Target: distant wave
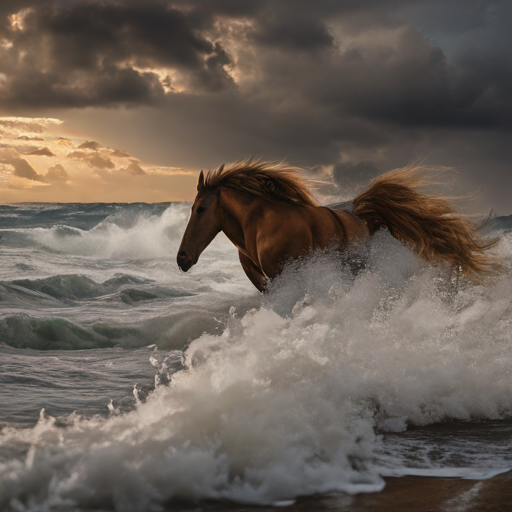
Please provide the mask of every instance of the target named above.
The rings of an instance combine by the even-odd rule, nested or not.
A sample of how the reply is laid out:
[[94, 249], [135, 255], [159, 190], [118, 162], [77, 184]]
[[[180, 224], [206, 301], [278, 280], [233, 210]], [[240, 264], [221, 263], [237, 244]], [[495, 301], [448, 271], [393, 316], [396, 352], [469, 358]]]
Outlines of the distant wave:
[[11, 294], [18, 292], [24, 295], [29, 291], [34, 292], [41, 298], [50, 297], [65, 302], [101, 297], [107, 295], [111, 295], [110, 299], [114, 300], [115, 295], [123, 300], [127, 299], [131, 302], [161, 298], [180, 297], [192, 295], [185, 291], [159, 287], [153, 284], [150, 291], [134, 287], [147, 285], [154, 282], [152, 280], [144, 279], [129, 275], [119, 274], [101, 283], [96, 282], [84, 275], [70, 274], [64, 274], [41, 279], [24, 279], [3, 283], [4, 291], [9, 288]]
[[26, 231], [25, 235], [38, 244], [49, 249], [63, 253], [107, 258], [112, 259], [146, 259], [167, 257], [175, 251], [187, 218], [188, 208], [182, 205], [172, 205], [160, 215], [149, 215], [144, 212], [123, 211], [107, 217], [95, 226], [88, 230], [62, 225], [55, 225], [50, 228], [34, 228]]

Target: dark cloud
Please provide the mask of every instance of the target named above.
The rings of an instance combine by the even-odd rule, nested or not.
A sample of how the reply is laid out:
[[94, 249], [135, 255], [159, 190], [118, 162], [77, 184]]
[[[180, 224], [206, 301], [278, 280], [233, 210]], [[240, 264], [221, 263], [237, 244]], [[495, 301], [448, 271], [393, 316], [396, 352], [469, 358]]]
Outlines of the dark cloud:
[[101, 148], [101, 144], [93, 140], [86, 140], [86, 141], [79, 145], [78, 148], [79, 149], [92, 149], [96, 150]]
[[44, 181], [44, 177], [36, 172], [32, 166], [25, 160], [19, 157], [17, 158], [13, 158], [3, 162], [13, 166], [14, 170], [14, 175], [19, 177], [24, 178], [35, 181]]
[[94, 141], [85, 141], [78, 146], [78, 149], [88, 149], [97, 150], [101, 148], [102, 147], [98, 142]]
[[86, 158], [87, 163], [96, 168], [101, 169], [112, 169], [116, 166], [109, 157], [103, 156], [97, 153], [92, 156]]
[[[250, 104], [254, 90], [281, 114], [278, 125], [287, 126], [300, 109], [325, 110], [338, 119], [349, 117], [402, 126], [512, 127], [512, 62], [508, 57], [512, 44], [511, 39], [483, 50], [469, 47], [450, 62], [441, 48], [434, 45], [396, 12], [400, 8], [421, 10], [426, 3], [418, 0], [358, 1], [331, 2], [250, 0], [246, 2], [193, 0], [171, 4], [156, 0], [145, 2], [106, 2], [83, 0], [69, 4], [51, 3], [35, 4], [20, 17], [19, 26], [6, 30], [6, 38], [13, 47], [4, 46], [0, 70], [6, 76], [0, 87], [0, 102], [5, 108], [24, 107], [72, 107], [156, 104], [178, 89], [198, 94], [222, 92], [234, 84], [227, 67], [237, 75], [254, 74], [257, 78], [248, 85], [242, 79], [238, 93]], [[458, 30], [474, 30], [489, 22], [488, 10], [492, 7], [512, 16], [501, 3], [479, 0]], [[226, 50], [234, 20], [242, 19], [248, 23], [238, 27], [234, 51], [238, 53], [237, 60]], [[455, 12], [469, 11], [461, 0], [448, 7], [436, 2], [439, 12], [453, 17]], [[175, 70], [179, 75], [164, 77], [165, 69]]]
[[29, 155], [38, 156], [44, 156], [53, 157], [56, 155], [46, 147], [42, 147], [44, 148], [40, 148], [32, 150], [25, 154]]
[[222, 67], [231, 63], [231, 59], [219, 42], [209, 40], [201, 31], [203, 23], [198, 16], [170, 7], [164, 1], [140, 2], [105, 2], [84, 0], [67, 5], [57, 3], [33, 4], [31, 8], [21, 13], [17, 24], [4, 26], [4, 36], [8, 43], [0, 47], [0, 71], [4, 77], [0, 87], [0, 103], [4, 108], [37, 107], [84, 107], [92, 105], [151, 104], [160, 101], [165, 93], [164, 84], [173, 86], [171, 78], [164, 80], [152, 70], [166, 68], [180, 72], [184, 82], [201, 91], [216, 91], [232, 85], [232, 80]]
[[49, 182], [59, 182], [64, 183], [69, 180], [69, 176], [67, 172], [64, 167], [60, 164], [56, 164], [49, 168], [45, 176], [45, 180]]
[[254, 41], [258, 43], [274, 47], [282, 47], [291, 50], [308, 51], [322, 50], [334, 46], [334, 39], [327, 27], [321, 20], [315, 17], [311, 18], [300, 11], [296, 11], [292, 14], [287, 12], [285, 15], [270, 15], [266, 17], [264, 22], [258, 23], [257, 28], [253, 34]]
[[140, 166], [138, 161], [136, 160], [131, 160], [130, 164], [127, 167], [124, 171], [130, 173], [128, 174], [137, 175], [145, 175], [146, 173]]

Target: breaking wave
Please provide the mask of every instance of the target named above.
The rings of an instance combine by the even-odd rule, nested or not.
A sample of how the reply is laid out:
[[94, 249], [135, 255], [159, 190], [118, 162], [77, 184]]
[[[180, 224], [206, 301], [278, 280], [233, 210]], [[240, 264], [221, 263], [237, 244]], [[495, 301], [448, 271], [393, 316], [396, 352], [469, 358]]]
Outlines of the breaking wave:
[[157, 215], [142, 211], [122, 211], [116, 214], [110, 215], [90, 229], [84, 229], [58, 224], [48, 228], [33, 228], [25, 231], [25, 235], [42, 246], [60, 253], [116, 259], [144, 259], [168, 257], [176, 250], [175, 246], [186, 222], [189, 209], [187, 205], [178, 204], [169, 206], [162, 214]]
[[[109, 417], [82, 418], [75, 414], [57, 419], [44, 415], [33, 429], [5, 428], [0, 434], [0, 480], [3, 489], [0, 508], [14, 503], [20, 510], [41, 507], [105, 508], [125, 511], [160, 510], [172, 500], [226, 499], [244, 503], [289, 503], [298, 496], [331, 491], [357, 492], [378, 491], [384, 486], [381, 474], [407, 472], [398, 453], [388, 453], [383, 434], [404, 431], [409, 425], [426, 425], [445, 420], [498, 419], [512, 417], [511, 369], [512, 365], [512, 280], [507, 274], [493, 283], [477, 286], [455, 280], [448, 273], [423, 265], [410, 251], [388, 235], [379, 232], [374, 239], [367, 268], [355, 276], [330, 254], [320, 254], [287, 269], [273, 284], [271, 291], [252, 309], [233, 307], [219, 331], [199, 334], [177, 352], [165, 353], [156, 350], [150, 358], [157, 371], [155, 390], [144, 397], [136, 392], [137, 408], [120, 414], [112, 402]], [[467, 476], [472, 470], [464, 467], [453, 470], [451, 476]], [[487, 461], [495, 466], [510, 468], [510, 461]], [[432, 470], [433, 463], [426, 458], [418, 468]]]

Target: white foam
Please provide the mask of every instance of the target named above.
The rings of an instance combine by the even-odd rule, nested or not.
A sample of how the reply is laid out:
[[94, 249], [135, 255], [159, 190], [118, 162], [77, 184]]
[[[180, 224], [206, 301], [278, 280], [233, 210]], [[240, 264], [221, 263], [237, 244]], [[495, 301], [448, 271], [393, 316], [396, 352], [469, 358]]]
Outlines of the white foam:
[[382, 444], [374, 429], [400, 431], [409, 424], [424, 425], [445, 419], [500, 418], [512, 414], [512, 386], [509, 375], [512, 364], [512, 281], [507, 275], [491, 286], [454, 286], [441, 271], [423, 266], [412, 253], [386, 234], [375, 236], [368, 269], [354, 279], [333, 256], [313, 257], [306, 267], [293, 266], [276, 281], [260, 307], [238, 317], [234, 310], [222, 336], [204, 335], [192, 342], [185, 354], [187, 369], [175, 374], [169, 387], [161, 386], [132, 412], [105, 419], [82, 420], [73, 416], [65, 430], [43, 417], [34, 430], [4, 430], [0, 435], [0, 449], [25, 442], [26, 463], [14, 458], [0, 464], [0, 480], [4, 504], [28, 494], [46, 506], [61, 504], [133, 510], [160, 510], [161, 505], [175, 497], [190, 500], [209, 498], [261, 504], [292, 500], [297, 496], [332, 491], [358, 492], [379, 491], [384, 484], [373, 461]]
[[116, 259], [145, 259], [167, 257], [172, 253], [176, 252], [179, 235], [183, 230], [187, 219], [189, 208], [183, 204], [173, 204], [161, 215], [138, 214], [134, 219], [132, 212], [122, 212], [128, 218], [123, 220], [122, 215], [110, 216], [88, 231], [66, 226], [54, 226], [50, 228], [35, 228], [28, 231], [34, 240], [46, 247], [62, 253]]
[[381, 469], [380, 474], [385, 477], [419, 476], [422, 477], [449, 478], [454, 478], [470, 480], [483, 480], [492, 478], [498, 475], [510, 471], [512, 467], [500, 468], [499, 469], [482, 467], [477, 468], [469, 467], [417, 468], [398, 467], [391, 469]]

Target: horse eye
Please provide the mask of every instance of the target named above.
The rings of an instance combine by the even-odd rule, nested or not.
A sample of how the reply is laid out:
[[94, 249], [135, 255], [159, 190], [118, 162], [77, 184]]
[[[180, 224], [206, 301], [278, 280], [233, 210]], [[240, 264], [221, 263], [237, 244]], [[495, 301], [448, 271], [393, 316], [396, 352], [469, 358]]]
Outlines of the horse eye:
[[197, 214], [199, 214], [203, 213], [206, 209], [204, 206], [198, 206], [197, 210]]

